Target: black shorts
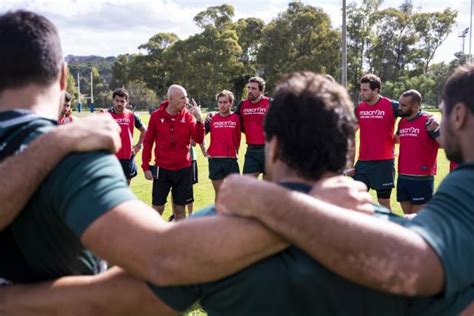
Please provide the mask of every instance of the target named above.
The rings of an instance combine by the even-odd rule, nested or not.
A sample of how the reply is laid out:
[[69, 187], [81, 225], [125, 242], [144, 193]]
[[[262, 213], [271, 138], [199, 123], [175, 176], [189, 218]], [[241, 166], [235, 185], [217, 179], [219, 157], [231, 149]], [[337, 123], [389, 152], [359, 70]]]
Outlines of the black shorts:
[[243, 170], [243, 174], [256, 173], [264, 173], [265, 162], [264, 145], [248, 145], [245, 157], [244, 165]]
[[124, 172], [125, 176], [127, 179], [131, 179], [137, 175], [137, 168], [134, 160], [134, 156], [133, 156], [129, 159], [119, 159], [121, 165]]
[[191, 166], [176, 170], [170, 170], [161, 168], [157, 168], [157, 179], [153, 179], [152, 198], [152, 204], [156, 206], [160, 206], [165, 204], [170, 190], [171, 190], [174, 204], [182, 206], [193, 202], [193, 169], [191, 164]]
[[209, 158], [209, 179], [214, 180], [219, 180], [223, 179], [228, 175], [232, 173], [240, 174], [239, 164], [238, 166], [237, 158]]
[[354, 180], [360, 181], [367, 185], [368, 189], [374, 189], [378, 191], [382, 191], [394, 188], [394, 175], [395, 173], [394, 162], [393, 158], [388, 160], [368, 161], [357, 161], [355, 167], [355, 171]]
[[412, 177], [408, 178], [399, 176], [397, 180], [397, 201], [402, 202], [409, 201], [411, 204], [416, 205], [426, 204], [432, 198], [434, 189], [434, 178], [429, 178], [423, 177], [423, 179], [413, 179]]

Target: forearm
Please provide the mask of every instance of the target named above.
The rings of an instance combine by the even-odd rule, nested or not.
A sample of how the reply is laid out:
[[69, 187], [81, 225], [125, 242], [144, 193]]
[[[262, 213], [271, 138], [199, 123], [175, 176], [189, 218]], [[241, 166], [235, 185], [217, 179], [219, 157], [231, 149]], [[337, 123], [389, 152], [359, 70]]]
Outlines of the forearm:
[[39, 185], [49, 173], [66, 154], [70, 151], [69, 144], [61, 140], [61, 135], [55, 130], [41, 136], [36, 139], [23, 151], [18, 155], [10, 157], [0, 163], [0, 174], [5, 175], [0, 178], [0, 199], [2, 203], [0, 214], [0, 230], [9, 224], [26, 204]]
[[291, 243], [301, 248], [330, 270], [356, 283], [375, 289], [403, 295], [431, 295], [441, 292], [444, 280], [443, 271], [437, 256], [424, 240], [418, 234], [399, 225], [364, 214], [340, 208], [313, 198], [307, 195], [290, 191], [273, 185], [270, 190], [257, 201], [247, 201], [248, 207], [258, 207], [257, 217], [267, 226], [284, 237]]
[[283, 242], [273, 233], [256, 221], [241, 218], [226, 216], [213, 216], [177, 222], [173, 224], [164, 222], [156, 212], [140, 201], [129, 201], [121, 204], [103, 215], [87, 228], [81, 238], [82, 242], [99, 256], [114, 264], [121, 266], [129, 273], [141, 279], [147, 280], [159, 285], [186, 284], [215, 280], [239, 270], [264, 257], [272, 254], [284, 248]]
[[243, 218], [227, 216], [215, 216], [203, 218], [193, 219], [177, 223], [168, 229], [166, 233], [162, 235], [161, 240], [163, 256], [159, 259], [163, 269], [167, 272], [162, 275], [161, 285], [172, 285], [196, 283], [216, 280], [236, 272], [260, 260], [284, 249], [288, 246], [276, 235], [256, 221]]
[[141, 146], [143, 143], [146, 133], [146, 129], [142, 129], [144, 130], [140, 130], [140, 134], [139, 139], [136, 145], [139, 146]]
[[102, 274], [93, 276], [76, 276], [64, 277], [57, 280], [40, 283], [23, 285], [16, 285], [0, 288], [0, 300], [4, 300], [2, 305], [0, 302], [0, 314], [8, 316], [69, 315], [96, 315], [107, 316], [130, 315], [134, 313], [140, 315], [176, 315], [171, 309], [157, 299], [144, 282], [135, 279], [127, 275], [121, 270], [116, 267]]

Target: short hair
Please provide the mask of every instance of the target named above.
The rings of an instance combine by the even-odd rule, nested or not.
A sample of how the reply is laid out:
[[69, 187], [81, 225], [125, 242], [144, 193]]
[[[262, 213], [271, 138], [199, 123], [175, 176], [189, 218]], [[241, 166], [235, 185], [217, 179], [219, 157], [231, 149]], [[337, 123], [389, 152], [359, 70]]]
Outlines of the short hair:
[[58, 33], [56, 28], [49, 20], [42, 16], [34, 13], [22, 10], [8, 12], [0, 16], [0, 59], [2, 63], [0, 70], [0, 91], [21, 88], [30, 84], [35, 84], [45, 87], [51, 85], [54, 81], [58, 79], [63, 63], [63, 56]]
[[474, 65], [473, 63], [458, 67], [455, 71], [447, 80], [443, 88], [442, 98], [446, 114], [449, 115], [455, 104], [460, 103], [464, 103], [469, 109], [471, 113], [474, 113]]
[[216, 102], [221, 97], [227, 96], [231, 104], [234, 100], [234, 95], [231, 91], [227, 90], [223, 90], [217, 94], [216, 97]]
[[401, 97], [409, 97], [418, 104], [421, 105], [422, 101], [422, 96], [420, 92], [414, 89], [410, 89], [402, 93]]
[[128, 101], [129, 97], [129, 93], [126, 89], [122, 88], [117, 88], [119, 89], [114, 90], [112, 95], [112, 99], [113, 99], [117, 96], [124, 98]]
[[265, 89], [265, 80], [263, 78], [256, 76], [255, 77], [251, 77], [248, 81], [248, 83], [258, 83], [259, 90], [263, 92]]
[[379, 93], [380, 92], [382, 85], [381, 83], [381, 79], [377, 76], [373, 74], [366, 74], [360, 78], [360, 84], [367, 83], [369, 84], [371, 90], [379, 89]]
[[64, 98], [65, 96], [65, 102], [70, 102], [72, 99], [72, 95], [70, 93], [66, 92], [65, 93]]
[[345, 89], [337, 83], [332, 83], [323, 76], [306, 71], [291, 74], [283, 78], [277, 85], [272, 103], [268, 110], [264, 126], [266, 140], [270, 141], [274, 136], [278, 139], [279, 147], [278, 158], [296, 171], [299, 176], [311, 180], [319, 180], [324, 172], [329, 171], [341, 173], [345, 167], [349, 155], [349, 151], [354, 145], [356, 120], [353, 110], [353, 105]]

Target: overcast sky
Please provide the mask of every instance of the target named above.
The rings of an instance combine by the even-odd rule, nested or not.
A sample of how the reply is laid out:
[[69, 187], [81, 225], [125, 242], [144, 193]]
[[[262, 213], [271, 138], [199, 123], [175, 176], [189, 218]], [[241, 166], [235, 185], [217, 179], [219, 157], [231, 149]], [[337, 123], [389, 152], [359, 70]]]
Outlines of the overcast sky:
[[[86, 55], [115, 56], [126, 53], [137, 53], [139, 45], [147, 42], [150, 37], [159, 32], [175, 32], [181, 40], [200, 31], [193, 23], [192, 18], [207, 7], [227, 3], [233, 5], [235, 9], [235, 19], [246, 17], [260, 17], [267, 23], [287, 8], [288, 1], [274, 0], [259, 1], [255, 0], [233, 0], [229, 1], [200, 0], [196, 1], [186, 0], [156, 0], [152, 1], [116, 0], [1, 0], [0, 7], [0, 13], [12, 9], [28, 9], [44, 15], [54, 22], [59, 29], [65, 55]], [[448, 7], [459, 10], [457, 23], [452, 32], [435, 56], [435, 61], [449, 61], [454, 58], [453, 53], [462, 50], [462, 39], [458, 37], [462, 31], [469, 26], [470, 20], [471, 0], [413, 0], [414, 7], [421, 11], [440, 11]], [[341, 27], [341, 0], [336, 0], [302, 1], [322, 8], [330, 15], [334, 27]], [[397, 7], [404, 1], [400, 0], [385, 0], [382, 7]], [[469, 53], [469, 33], [465, 42], [465, 52]], [[347, 0], [347, 3], [355, 2]]]

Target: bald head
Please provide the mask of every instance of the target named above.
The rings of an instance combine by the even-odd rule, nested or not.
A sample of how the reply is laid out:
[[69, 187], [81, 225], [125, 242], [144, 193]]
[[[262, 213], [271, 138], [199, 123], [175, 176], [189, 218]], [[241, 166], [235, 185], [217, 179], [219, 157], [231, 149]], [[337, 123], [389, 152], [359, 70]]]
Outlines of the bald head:
[[187, 94], [186, 90], [182, 86], [175, 84], [169, 87], [167, 92], [167, 96], [169, 101], [169, 110], [171, 110], [171, 112], [178, 112], [182, 110], [186, 105], [188, 102]]
[[185, 89], [181, 85], [173, 84], [168, 88], [167, 95], [168, 99], [172, 99], [177, 93], [181, 92], [185, 94], [187, 94]]

